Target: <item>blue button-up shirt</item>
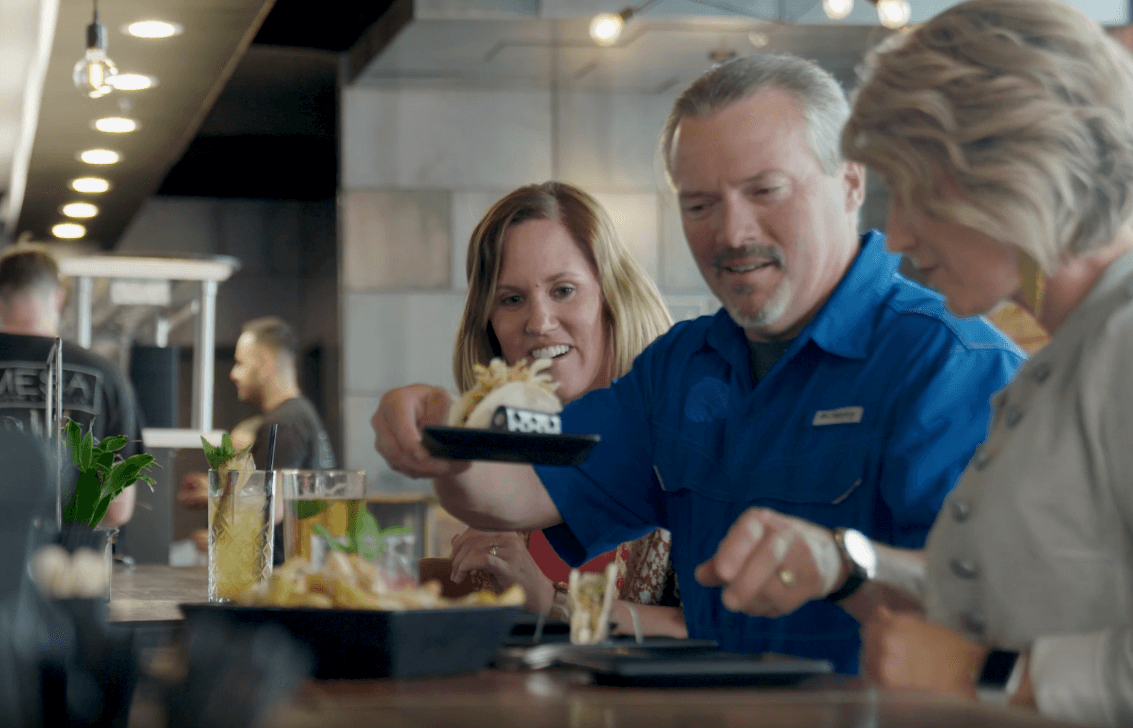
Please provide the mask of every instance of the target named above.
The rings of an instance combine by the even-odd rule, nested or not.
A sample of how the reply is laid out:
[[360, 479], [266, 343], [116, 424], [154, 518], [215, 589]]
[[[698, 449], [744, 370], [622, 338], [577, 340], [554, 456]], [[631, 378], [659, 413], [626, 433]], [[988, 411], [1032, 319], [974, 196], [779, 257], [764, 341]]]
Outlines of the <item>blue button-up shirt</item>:
[[857, 672], [858, 624], [838, 607], [819, 600], [779, 619], [753, 618], [724, 609], [717, 588], [702, 588], [693, 577], [694, 567], [712, 556], [729, 527], [746, 508], [760, 505], [828, 526], [851, 526], [878, 540], [905, 547], [921, 547], [941, 504], [988, 429], [991, 396], [1008, 382], [1026, 355], [983, 319], [959, 319], [947, 312], [940, 296], [897, 274], [898, 257], [886, 253], [880, 232], [865, 234], [861, 252], [830, 298], [763, 379], [754, 382], [745, 334], [725, 312], [678, 324], [642, 353], [627, 376], [570, 404], [562, 414], [564, 432], [601, 434], [591, 456], [579, 466], [535, 468], [565, 522], [545, 532], [561, 556], [574, 565], [660, 526], [672, 531], [672, 554], [690, 637], [716, 639], [726, 651], [774, 652], [831, 659], [840, 671]]

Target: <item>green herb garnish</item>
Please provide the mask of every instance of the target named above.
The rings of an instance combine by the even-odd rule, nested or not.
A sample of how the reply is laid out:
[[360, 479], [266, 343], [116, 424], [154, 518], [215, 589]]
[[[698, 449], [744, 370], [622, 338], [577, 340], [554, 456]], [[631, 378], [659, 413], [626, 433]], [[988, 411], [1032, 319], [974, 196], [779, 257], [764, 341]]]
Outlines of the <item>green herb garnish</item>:
[[329, 550], [350, 553], [356, 553], [362, 558], [369, 561], [375, 560], [386, 551], [386, 540], [388, 536], [412, 534], [412, 529], [402, 526], [395, 526], [382, 530], [373, 515], [362, 509], [354, 519], [346, 535], [347, 543], [343, 544], [339, 539], [333, 536], [321, 524], [312, 524], [311, 529], [326, 541]]
[[122, 460], [115, 454], [129, 442], [125, 436], [110, 436], [99, 441], [95, 440], [90, 429], [84, 436], [78, 423], [70, 419], [65, 427], [66, 437], [80, 474], [77, 485], [63, 515], [64, 520], [69, 523], [85, 523], [94, 528], [102, 521], [111, 502], [127, 487], [141, 480], [153, 485], [155, 481], [144, 472], [156, 464], [152, 455], [140, 453]]
[[[247, 481], [255, 467], [250, 451], [251, 443], [241, 451], [236, 451], [228, 434], [223, 432], [220, 446], [212, 446], [202, 435], [201, 440], [205, 456], [211, 468], [217, 471], [222, 490], [215, 514], [216, 522], [210, 526], [216, 532], [223, 532], [226, 527], [224, 523], [225, 514], [231, 512], [233, 505], [233, 494]], [[239, 481], [235, 486], [227, 476], [232, 469], [243, 473], [237, 477]]]
[[[211, 468], [219, 471], [226, 462], [238, 454], [233, 445], [228, 433], [223, 433], [220, 446], [212, 446], [202, 435], [201, 440], [205, 456]], [[251, 446], [244, 449], [245, 453]]]

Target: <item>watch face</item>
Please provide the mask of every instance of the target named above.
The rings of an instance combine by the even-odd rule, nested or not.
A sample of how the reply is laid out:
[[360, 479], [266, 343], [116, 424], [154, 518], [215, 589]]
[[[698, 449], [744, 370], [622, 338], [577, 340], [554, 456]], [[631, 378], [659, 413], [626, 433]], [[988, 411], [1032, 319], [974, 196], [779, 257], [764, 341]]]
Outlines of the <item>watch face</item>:
[[869, 539], [859, 531], [847, 528], [843, 534], [843, 540], [846, 550], [852, 561], [865, 571], [867, 578], [874, 578], [876, 571], [876, 555], [873, 547]]

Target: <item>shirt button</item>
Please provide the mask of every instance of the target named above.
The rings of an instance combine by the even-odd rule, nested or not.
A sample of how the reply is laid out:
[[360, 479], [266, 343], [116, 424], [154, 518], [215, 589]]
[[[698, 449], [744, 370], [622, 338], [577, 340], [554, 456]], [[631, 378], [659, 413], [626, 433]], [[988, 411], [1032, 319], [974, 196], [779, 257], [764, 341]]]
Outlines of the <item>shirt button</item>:
[[949, 564], [951, 569], [956, 576], [965, 579], [975, 579], [979, 573], [978, 565], [973, 561], [965, 559], [952, 559]]
[[972, 504], [969, 499], [955, 497], [951, 499], [950, 508], [953, 519], [957, 522], [964, 522], [969, 518], [972, 512]]
[[1019, 424], [1023, 417], [1023, 411], [1016, 407], [1011, 407], [1007, 413], [1006, 418], [1006, 423], [1009, 428], [1013, 428]]
[[1032, 376], [1036, 382], [1041, 383], [1045, 381], [1049, 376], [1051, 372], [1051, 365], [1047, 362], [1042, 362], [1036, 365], [1032, 373]]

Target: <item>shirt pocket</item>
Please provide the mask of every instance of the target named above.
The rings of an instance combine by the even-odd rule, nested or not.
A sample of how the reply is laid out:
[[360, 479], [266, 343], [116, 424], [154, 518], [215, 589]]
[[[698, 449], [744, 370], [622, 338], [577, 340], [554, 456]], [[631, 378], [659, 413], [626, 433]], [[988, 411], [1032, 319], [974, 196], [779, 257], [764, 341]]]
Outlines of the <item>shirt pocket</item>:
[[[878, 435], [871, 429], [857, 428], [851, 437], [833, 428], [813, 428], [796, 437], [786, 456], [757, 451], [739, 452], [726, 462], [675, 436], [662, 441], [657, 453], [656, 463], [663, 489], [670, 492], [686, 489], [709, 498], [748, 505], [762, 505], [802, 516], [809, 514], [809, 509], [794, 506], [813, 506], [819, 521], [828, 521], [833, 505], [838, 513], [857, 512], [863, 499], [872, 489], [865, 486], [875, 480]], [[777, 453], [783, 453], [786, 447], [777, 447]]]
[[876, 505], [876, 449], [872, 440], [865, 438], [859, 441], [833, 443], [820, 441], [828, 438], [819, 438], [817, 442], [808, 443], [802, 451], [807, 455], [771, 462], [762, 470], [760, 480], [753, 484], [751, 505], [765, 507], [828, 527], [851, 526], [872, 533], [871, 523]]

